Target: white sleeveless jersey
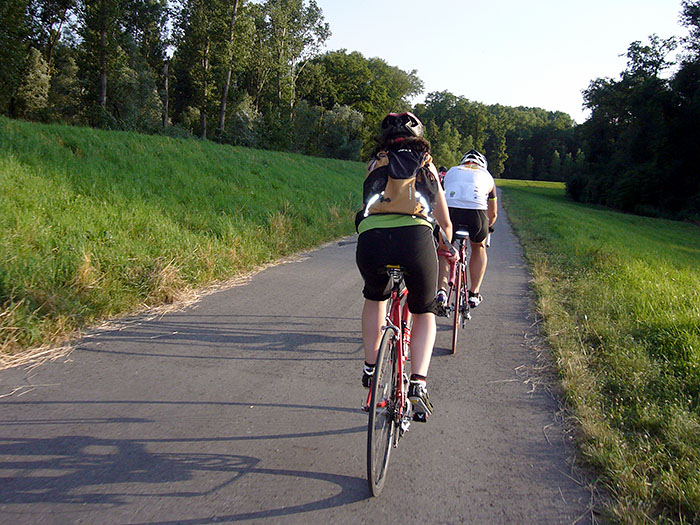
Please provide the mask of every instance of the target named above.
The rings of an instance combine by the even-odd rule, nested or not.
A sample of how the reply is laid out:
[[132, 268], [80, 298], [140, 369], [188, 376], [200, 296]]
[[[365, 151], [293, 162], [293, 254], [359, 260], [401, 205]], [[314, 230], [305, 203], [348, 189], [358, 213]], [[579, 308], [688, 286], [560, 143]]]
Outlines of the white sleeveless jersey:
[[491, 190], [494, 186], [494, 180], [488, 170], [474, 166], [459, 165], [451, 168], [446, 174], [444, 180], [445, 195], [448, 207], [468, 209], [488, 210], [488, 196]]

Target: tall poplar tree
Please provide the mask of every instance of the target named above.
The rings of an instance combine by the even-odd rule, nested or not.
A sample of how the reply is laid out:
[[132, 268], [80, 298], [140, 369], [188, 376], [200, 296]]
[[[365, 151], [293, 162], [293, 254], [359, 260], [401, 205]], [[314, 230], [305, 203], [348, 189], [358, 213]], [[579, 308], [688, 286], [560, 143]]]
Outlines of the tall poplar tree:
[[321, 47], [330, 36], [330, 27], [324, 20], [322, 11], [314, 0], [310, 0], [308, 4], [302, 0], [268, 0], [264, 5], [270, 28], [269, 34], [273, 55], [277, 59], [275, 64], [276, 82], [276, 104], [279, 110], [282, 105], [287, 105], [292, 109], [296, 101], [296, 83], [299, 75], [309, 60], [319, 52]]
[[195, 94], [195, 102], [199, 110], [200, 126], [199, 134], [201, 138], [207, 138], [207, 115], [211, 103], [213, 78], [211, 65], [216, 11], [216, 0], [184, 0], [177, 21], [175, 34], [178, 51], [185, 67]]
[[77, 0], [34, 0], [33, 4], [36, 11], [35, 18], [38, 24], [39, 40], [44, 54], [44, 58], [49, 67], [50, 74], [53, 68], [53, 61], [55, 50], [61, 38], [64, 29], [67, 25], [77, 6]]
[[120, 0], [81, 0], [77, 11], [80, 28], [82, 59], [81, 69], [86, 83], [90, 87], [88, 96], [90, 101], [96, 102], [103, 110], [107, 110], [108, 80], [124, 60], [124, 54], [119, 40], [123, 30], [124, 12], [124, 2]]
[[228, 28], [228, 37], [224, 44], [223, 60], [225, 71], [223, 86], [221, 92], [219, 115], [219, 121], [217, 133], [220, 142], [224, 132], [227, 100], [229, 92], [233, 67], [236, 21], [239, 5], [239, 0], [233, 0], [224, 7], [228, 7], [227, 17], [229, 21]]

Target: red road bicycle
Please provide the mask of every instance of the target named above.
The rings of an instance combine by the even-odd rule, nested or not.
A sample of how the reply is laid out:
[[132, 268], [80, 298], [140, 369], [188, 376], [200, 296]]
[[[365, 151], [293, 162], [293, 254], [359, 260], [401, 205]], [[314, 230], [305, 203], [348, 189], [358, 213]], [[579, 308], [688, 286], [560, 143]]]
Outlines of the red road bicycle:
[[[387, 265], [385, 269], [392, 281], [392, 292], [387, 304], [386, 324], [383, 328], [373, 379], [364, 409], [369, 413], [367, 447], [367, 467], [369, 488], [374, 496], [379, 496], [385, 483], [391, 449], [397, 447], [400, 440], [408, 430], [414, 417], [412, 405], [408, 397], [409, 376], [406, 371], [406, 363], [409, 357], [412, 317], [407, 305], [408, 291], [403, 280], [403, 268], [395, 265]], [[465, 296], [462, 302], [464, 308], [455, 308], [464, 317], [464, 309], [469, 316], [466, 294], [467, 286], [466, 276], [467, 232], [457, 232], [460, 260], [451, 245], [443, 235], [447, 251], [439, 250], [440, 254], [447, 257], [451, 264], [450, 283], [457, 281], [455, 286], [451, 286], [451, 291], [456, 290], [455, 297]], [[453, 337], [453, 354], [456, 346], [456, 328]]]
[[391, 449], [397, 447], [399, 441], [408, 430], [413, 417], [412, 405], [408, 397], [408, 389], [409, 379], [405, 367], [409, 354], [410, 337], [412, 324], [412, 317], [407, 304], [408, 291], [404, 284], [402, 267], [387, 265], [386, 269], [393, 282], [391, 296], [387, 305], [386, 325], [383, 329], [374, 375], [365, 410], [369, 412], [367, 447], [367, 467], [369, 488], [374, 496], [379, 496], [386, 478]]
[[[464, 230], [457, 230], [454, 235], [457, 257], [450, 257], [451, 253], [440, 250], [438, 253], [450, 262], [450, 273], [448, 281], [448, 295], [446, 308], [448, 316], [453, 315], [453, 327], [451, 353], [456, 353], [459, 330], [465, 328], [466, 321], [471, 320], [470, 306], [468, 301], [469, 279], [469, 233]], [[490, 248], [490, 239], [493, 228], [489, 226], [489, 232], [487, 236], [485, 246]]]
[[468, 243], [469, 235], [467, 231], [457, 230], [455, 234], [455, 246], [447, 245], [455, 249], [454, 253], [442, 249], [438, 251], [438, 255], [446, 259], [450, 264], [450, 271], [448, 281], [448, 290], [447, 303], [445, 308], [447, 317], [453, 316], [453, 327], [451, 353], [455, 355], [457, 344], [459, 329], [464, 328], [466, 321], [471, 319], [467, 298], [468, 282]]
[[448, 312], [453, 314], [453, 323], [452, 344], [451, 349], [452, 355], [456, 353], [459, 329], [464, 328], [467, 320], [471, 320], [471, 315], [467, 296], [468, 284], [468, 246], [469, 234], [467, 231], [457, 230], [454, 235], [458, 257], [455, 263], [451, 265], [449, 283], [449, 290], [447, 303], [448, 307]]

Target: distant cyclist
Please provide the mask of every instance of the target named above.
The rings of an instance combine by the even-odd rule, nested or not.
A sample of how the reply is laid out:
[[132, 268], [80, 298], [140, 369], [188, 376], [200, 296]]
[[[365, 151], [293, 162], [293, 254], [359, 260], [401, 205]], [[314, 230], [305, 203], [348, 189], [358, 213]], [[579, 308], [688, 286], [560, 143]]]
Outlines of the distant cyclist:
[[440, 183], [443, 187], [444, 189], [444, 178], [448, 170], [446, 166], [440, 166], [438, 169], [438, 174]]
[[[469, 263], [470, 289], [467, 294], [470, 308], [476, 308], [483, 300], [480, 289], [487, 265], [486, 238], [497, 218], [497, 200], [495, 182], [489, 171], [486, 157], [478, 151], [472, 149], [463, 156], [459, 165], [451, 168], [447, 173], [444, 180], [445, 193], [454, 232], [462, 228], [469, 232], [471, 251]], [[439, 312], [444, 313], [447, 300], [447, 276], [449, 269], [448, 262], [441, 258], [439, 289], [437, 299]]]
[[411, 356], [411, 372], [408, 396], [416, 414], [423, 414], [425, 419], [434, 410], [427, 393], [426, 379], [436, 335], [436, 300], [438, 265], [433, 225], [435, 219], [450, 238], [451, 230], [448, 208], [430, 152], [430, 145], [423, 137], [423, 125], [413, 113], [389, 113], [381, 124], [381, 136], [368, 164], [363, 194], [364, 209], [357, 216], [358, 241], [356, 255], [356, 262], [364, 281], [363, 295], [365, 299], [362, 315], [362, 330], [365, 359], [362, 384], [369, 388], [374, 370], [392, 284], [385, 268], [387, 264], [399, 265], [405, 269], [404, 276], [408, 292], [408, 306], [413, 316], [410, 346]]

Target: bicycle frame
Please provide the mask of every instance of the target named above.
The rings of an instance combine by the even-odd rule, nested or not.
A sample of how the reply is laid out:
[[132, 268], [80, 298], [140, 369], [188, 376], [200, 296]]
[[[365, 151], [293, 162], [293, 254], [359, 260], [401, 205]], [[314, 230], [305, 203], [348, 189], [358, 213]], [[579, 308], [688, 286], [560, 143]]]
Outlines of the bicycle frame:
[[[396, 409], [394, 415], [394, 422], [400, 430], [396, 435], [393, 446], [397, 447], [399, 438], [409, 429], [412, 407], [407, 398], [407, 376], [405, 372], [405, 367], [410, 351], [411, 319], [412, 315], [408, 308], [407, 299], [408, 291], [403, 282], [402, 270], [398, 267], [388, 265], [387, 269], [393, 281], [393, 285], [386, 316], [386, 324], [381, 330], [392, 330], [398, 340], [397, 345], [400, 351], [400, 357], [397, 363], [396, 373], [397, 379], [396, 383], [399, 387], [396, 393]], [[372, 390], [370, 387], [364, 411], [369, 411]]]
[[[456, 239], [458, 244], [458, 249], [460, 256], [459, 265], [460, 265], [459, 269], [462, 273], [462, 286], [468, 291], [470, 283], [469, 262], [469, 238], [467, 233], [467, 237], [459, 237]], [[471, 319], [469, 304], [466, 302], [465, 307], [464, 316], [467, 321]]]
[[468, 265], [469, 261], [468, 256], [468, 238], [458, 238], [454, 241], [457, 244], [456, 249], [459, 256], [458, 260], [450, 267], [450, 278], [448, 282], [449, 287], [448, 304], [451, 304], [452, 295], [455, 291], [454, 286], [457, 272], [461, 272], [463, 276], [462, 282], [465, 287], [467, 282], [464, 278], [468, 276]]

